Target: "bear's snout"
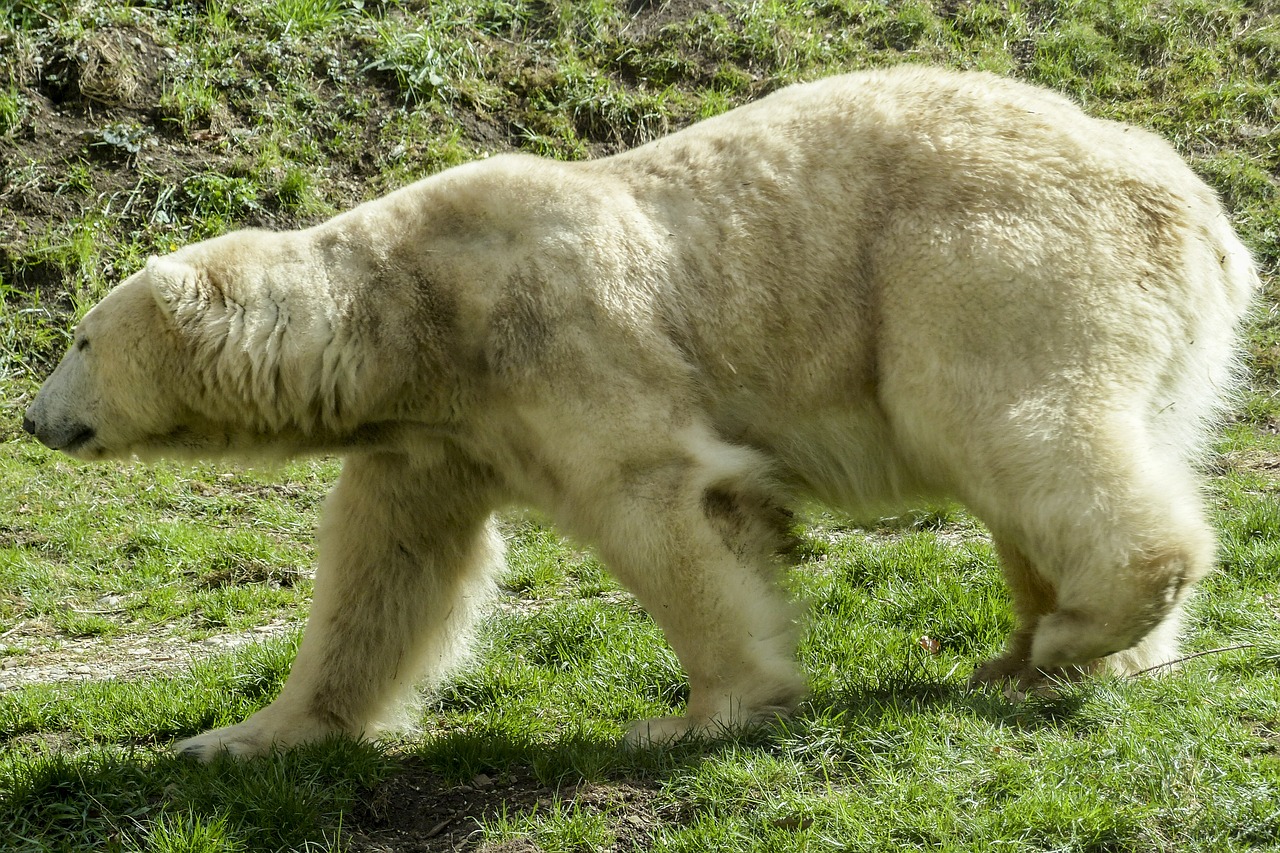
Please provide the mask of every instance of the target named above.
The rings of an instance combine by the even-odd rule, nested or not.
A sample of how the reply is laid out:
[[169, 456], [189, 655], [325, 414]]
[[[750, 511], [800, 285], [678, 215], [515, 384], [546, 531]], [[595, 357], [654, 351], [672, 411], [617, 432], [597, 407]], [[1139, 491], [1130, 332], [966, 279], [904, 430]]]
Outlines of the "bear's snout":
[[24, 414], [22, 428], [50, 449], [71, 453], [84, 446], [96, 436], [96, 429], [77, 421], [50, 424], [38, 422], [38, 413], [33, 413], [34, 405]]

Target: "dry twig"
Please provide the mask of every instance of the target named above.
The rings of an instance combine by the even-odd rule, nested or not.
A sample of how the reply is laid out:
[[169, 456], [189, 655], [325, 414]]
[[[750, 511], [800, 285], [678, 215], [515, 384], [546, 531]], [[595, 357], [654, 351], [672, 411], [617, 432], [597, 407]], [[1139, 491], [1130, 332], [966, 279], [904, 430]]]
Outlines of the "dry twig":
[[1135, 678], [1163, 668], [1172, 667], [1193, 659], [1205, 656], [1254, 647], [1254, 643], [1244, 643], [1207, 650], [1152, 666], [1131, 674], [1129, 678]]

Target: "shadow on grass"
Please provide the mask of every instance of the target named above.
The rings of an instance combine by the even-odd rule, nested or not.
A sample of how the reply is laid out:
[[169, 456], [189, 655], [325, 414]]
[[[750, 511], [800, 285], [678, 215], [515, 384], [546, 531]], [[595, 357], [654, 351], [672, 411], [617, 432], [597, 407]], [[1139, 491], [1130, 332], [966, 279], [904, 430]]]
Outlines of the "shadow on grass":
[[[482, 850], [506, 853], [524, 853], [543, 849], [520, 833], [521, 822], [531, 818], [553, 823], [589, 818], [607, 826], [619, 849], [648, 849], [656, 827], [688, 822], [682, 808], [661, 795], [664, 781], [680, 767], [693, 768], [707, 755], [692, 743], [667, 750], [629, 752], [611, 738], [573, 735], [548, 743], [533, 743], [502, 733], [479, 729], [430, 739], [397, 758], [395, 771], [374, 788], [345, 819], [348, 849], [356, 851], [412, 850], [427, 853]], [[509, 825], [513, 837], [498, 841], [488, 838], [483, 826]]]
[[1067, 727], [1079, 731], [1091, 729], [1099, 723], [1081, 712], [1092, 688], [1089, 682], [1063, 685], [1024, 695], [1014, 695], [998, 685], [975, 688], [940, 680], [905, 678], [894, 678], [872, 684], [844, 686], [815, 693], [805, 705], [810, 714], [800, 714], [801, 721], [807, 716], [836, 717], [848, 726], [877, 729], [892, 721], [914, 716], [933, 716], [942, 711], [950, 715], [977, 718], [1003, 726], [1032, 730]]
[[604, 825], [624, 844], [642, 849], [657, 826], [682, 822], [680, 808], [660, 797], [664, 780], [681, 768], [692, 769], [722, 745], [691, 742], [663, 750], [629, 751], [612, 738], [569, 734], [553, 741], [524, 739], [480, 726], [420, 742], [378, 745], [337, 738], [247, 761], [223, 757], [207, 765], [144, 747], [95, 746], [85, 752], [45, 751], [35, 746], [0, 765], [0, 836], [5, 853], [30, 851], [219, 850], [467, 851], [481, 849], [516, 853], [540, 849], [516, 836], [494, 847], [481, 825], [511, 821], [516, 827], [526, 818], [574, 820], [584, 815]]
[[392, 771], [394, 763], [374, 746], [336, 739], [248, 763], [225, 759], [206, 765], [149, 750], [96, 747], [86, 752], [11, 755], [0, 769], [0, 831], [5, 851], [199, 849], [291, 850], [334, 834], [343, 813], [353, 807], [359, 797]]
[[[610, 734], [567, 731], [556, 737], [522, 737], [496, 724], [474, 723], [462, 729], [411, 742], [380, 746], [336, 739], [246, 762], [224, 759], [205, 765], [139, 748], [132, 751], [107, 748], [77, 755], [33, 750], [30, 759], [17, 758], [0, 771], [0, 827], [14, 850], [118, 850], [158, 848], [160, 834], [187, 833], [187, 846], [210, 834], [226, 843], [225, 849], [342, 849], [359, 853], [389, 850], [425, 851], [488, 850], [518, 853], [540, 849], [519, 833], [523, 820], [575, 820], [585, 815], [605, 825], [623, 849], [646, 849], [662, 827], [686, 825], [699, 819], [695, 810], [662, 793], [669, 781], [695, 774], [705, 762], [748, 750], [802, 755], [819, 752], [851, 758], [902, 748], [904, 732], [941, 716], [978, 718], [998, 726], [1080, 728], [1094, 724], [1078, 711], [1088, 696], [1088, 686], [1069, 687], [1059, 697], [1012, 702], [997, 691], [971, 691], [950, 682], [904, 677], [819, 691], [792, 718], [730, 738], [689, 741], [658, 749], [626, 749]], [[511, 836], [497, 843], [489, 835], [494, 825], [506, 826]]]
[[395, 761], [395, 768], [346, 819], [353, 850], [469, 851], [478, 849], [519, 853], [542, 849], [527, 839], [486, 846], [483, 826], [505, 821], [518, 828], [523, 819], [590, 814], [604, 821], [619, 840], [618, 849], [648, 849], [659, 827], [688, 826], [700, 818], [697, 807], [662, 794], [671, 781], [695, 775], [704, 763], [751, 751], [801, 756], [816, 752], [851, 759], [902, 747], [902, 729], [944, 716], [966, 716], [1024, 729], [1093, 727], [1094, 723], [1077, 713], [1087, 698], [1088, 686], [1067, 687], [1060, 695], [1013, 702], [998, 692], [971, 691], [948, 682], [905, 679], [818, 693], [792, 717], [727, 738], [691, 740], [660, 748], [629, 750], [607, 735], [568, 733], [551, 741], [520, 738], [499, 727], [477, 724], [412, 745]]

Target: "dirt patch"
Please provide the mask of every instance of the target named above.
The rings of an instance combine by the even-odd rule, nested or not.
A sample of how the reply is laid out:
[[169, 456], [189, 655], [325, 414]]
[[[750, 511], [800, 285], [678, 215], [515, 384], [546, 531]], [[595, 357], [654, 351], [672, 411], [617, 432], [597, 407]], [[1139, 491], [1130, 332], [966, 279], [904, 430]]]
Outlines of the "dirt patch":
[[576, 812], [602, 816], [617, 839], [611, 850], [626, 851], [650, 848], [655, 827], [680, 817], [661, 802], [659, 789], [655, 783], [630, 780], [550, 786], [542, 782], [526, 767], [492, 775], [481, 773], [468, 784], [452, 784], [408, 758], [402, 771], [384, 782], [344, 822], [351, 833], [346, 840], [353, 853], [522, 853], [535, 853], [543, 849], [532, 837], [518, 837], [501, 840], [486, 840], [481, 826], [503, 817], [517, 824], [522, 816], [572, 809]]
[[625, 32], [627, 36], [637, 40], [647, 39], [659, 34], [664, 27], [682, 22], [704, 13], [724, 13], [726, 9], [724, 3], [712, 0], [627, 0], [626, 9], [632, 16], [632, 22]]
[[[132, 635], [69, 639], [48, 633], [36, 622], [23, 622], [0, 634], [0, 693], [37, 684], [80, 682], [114, 679], [123, 680], [177, 674], [189, 668], [194, 662], [226, 654], [258, 642], [287, 635], [301, 627], [301, 621], [280, 619], [247, 631], [219, 634], [195, 641], [177, 635], [166, 637]], [[110, 614], [111, 601], [105, 601], [101, 614]]]
[[1252, 449], [1245, 451], [1233, 451], [1221, 455], [1214, 466], [1217, 472], [1236, 471], [1252, 473], [1266, 479], [1280, 482], [1280, 453], [1262, 449]]
[[[360, 201], [387, 169], [386, 130], [415, 103], [377, 64], [386, 57], [370, 51], [371, 29], [355, 29], [334, 44], [314, 44], [286, 36], [254, 39], [251, 52], [230, 58], [222, 69], [199, 78], [212, 102], [188, 102], [193, 59], [151, 15], [139, 13], [132, 24], [116, 24], [91, 5], [85, 28], [68, 37], [53, 29], [0, 35], [0, 88], [20, 95], [21, 115], [0, 126], [0, 282], [40, 305], [68, 311], [76, 274], [63, 254], [50, 263], [47, 248], [80, 240], [92, 242], [104, 268], [97, 272], [108, 282], [131, 270], [136, 258], [117, 271], [115, 245], [155, 244], [158, 249], [185, 240], [183, 229], [206, 216], [211, 183], [231, 184], [250, 171], [258, 193], [252, 198], [235, 198], [215, 214], [230, 227], [257, 226], [278, 229], [310, 224], [315, 215], [276, 195], [260, 138], [273, 132], [269, 119], [275, 113], [307, 123], [292, 138], [309, 140], [319, 164], [302, 166], [318, 197]], [[462, 97], [437, 106], [439, 135], [458, 131], [474, 150], [501, 151], [521, 147], [532, 113], [517, 97], [501, 104], [474, 103]], [[664, 30], [704, 13], [726, 11], [718, 0], [617, 0], [629, 19], [618, 36], [641, 52], [657, 49]], [[601, 138], [584, 138], [584, 150], [599, 156], [642, 140], [656, 131], [637, 116], [635, 138], [614, 139], [629, 122], [601, 122]], [[715, 56], [686, 55], [683, 74], [694, 68], [711, 77], [720, 63]], [[609, 71], [630, 86], [639, 85], [621, 59]], [[515, 49], [502, 62], [541, 62]], [[282, 101], [283, 77], [289, 77], [289, 104]], [[485, 34], [477, 31], [475, 49], [482, 56]], [[98, 214], [109, 226], [93, 229]]]
[[[81, 241], [92, 242], [102, 258], [101, 276], [110, 281], [130, 271], [136, 260], [117, 270], [112, 245], [143, 237], [163, 246], [178, 240], [189, 223], [212, 212], [236, 226], [287, 228], [307, 223], [313, 218], [273, 198], [238, 198], [234, 183], [254, 166], [236, 140], [253, 138], [259, 133], [253, 113], [183, 116], [181, 106], [165, 100], [166, 87], [182, 76], [185, 62], [174, 49], [140, 27], [106, 27], [72, 41], [41, 42], [37, 53], [7, 80], [0, 64], [0, 83], [21, 95], [24, 112], [19, 123], [5, 134], [0, 127], [0, 281], [37, 304], [69, 313], [75, 270], [67, 267], [65, 252], [55, 252], [51, 263], [47, 249]], [[360, 200], [359, 182], [377, 172], [377, 163], [367, 159], [332, 163], [319, 177], [329, 192]], [[398, 106], [376, 87], [366, 87], [358, 96], [375, 104], [364, 126], [354, 130], [370, 143], [355, 148], [372, 152], [379, 126]], [[317, 105], [337, 100], [336, 86], [320, 68], [312, 80]], [[225, 209], [205, 210], [202, 206], [222, 204]], [[95, 227], [99, 218], [112, 227]]]
[[225, 167], [229, 158], [213, 150], [172, 139], [160, 140], [160, 98], [164, 82], [175, 60], [175, 54], [142, 29], [111, 27], [93, 32], [74, 42], [57, 41], [44, 45], [29, 74], [11, 84], [22, 94], [26, 112], [20, 125], [0, 142], [0, 235], [0, 277], [10, 286], [55, 307], [69, 308], [65, 291], [66, 271], [43, 260], [40, 252], [28, 253], [30, 247], [59, 240], [52, 235], [81, 220], [89, 210], [123, 210], [129, 220], [142, 230], [157, 223], [157, 202], [166, 186], [174, 186], [191, 171]]
[[39, 88], [53, 103], [84, 108], [96, 105], [108, 108], [138, 106], [154, 102], [159, 96], [161, 74], [172, 54], [154, 42], [146, 32], [128, 27], [108, 27], [90, 33], [76, 42], [61, 44], [45, 62]]

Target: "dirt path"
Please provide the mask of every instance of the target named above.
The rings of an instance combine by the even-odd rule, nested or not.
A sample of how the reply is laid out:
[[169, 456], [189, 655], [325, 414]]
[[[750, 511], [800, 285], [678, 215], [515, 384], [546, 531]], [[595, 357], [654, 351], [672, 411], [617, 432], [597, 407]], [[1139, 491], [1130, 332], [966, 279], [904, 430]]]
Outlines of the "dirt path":
[[244, 632], [218, 634], [194, 641], [180, 635], [158, 636], [129, 635], [72, 639], [43, 635], [37, 625], [23, 621], [0, 636], [0, 692], [43, 683], [58, 683], [133, 678], [180, 673], [198, 661], [245, 647], [253, 643], [282, 636], [300, 627], [302, 621], [279, 619]]

